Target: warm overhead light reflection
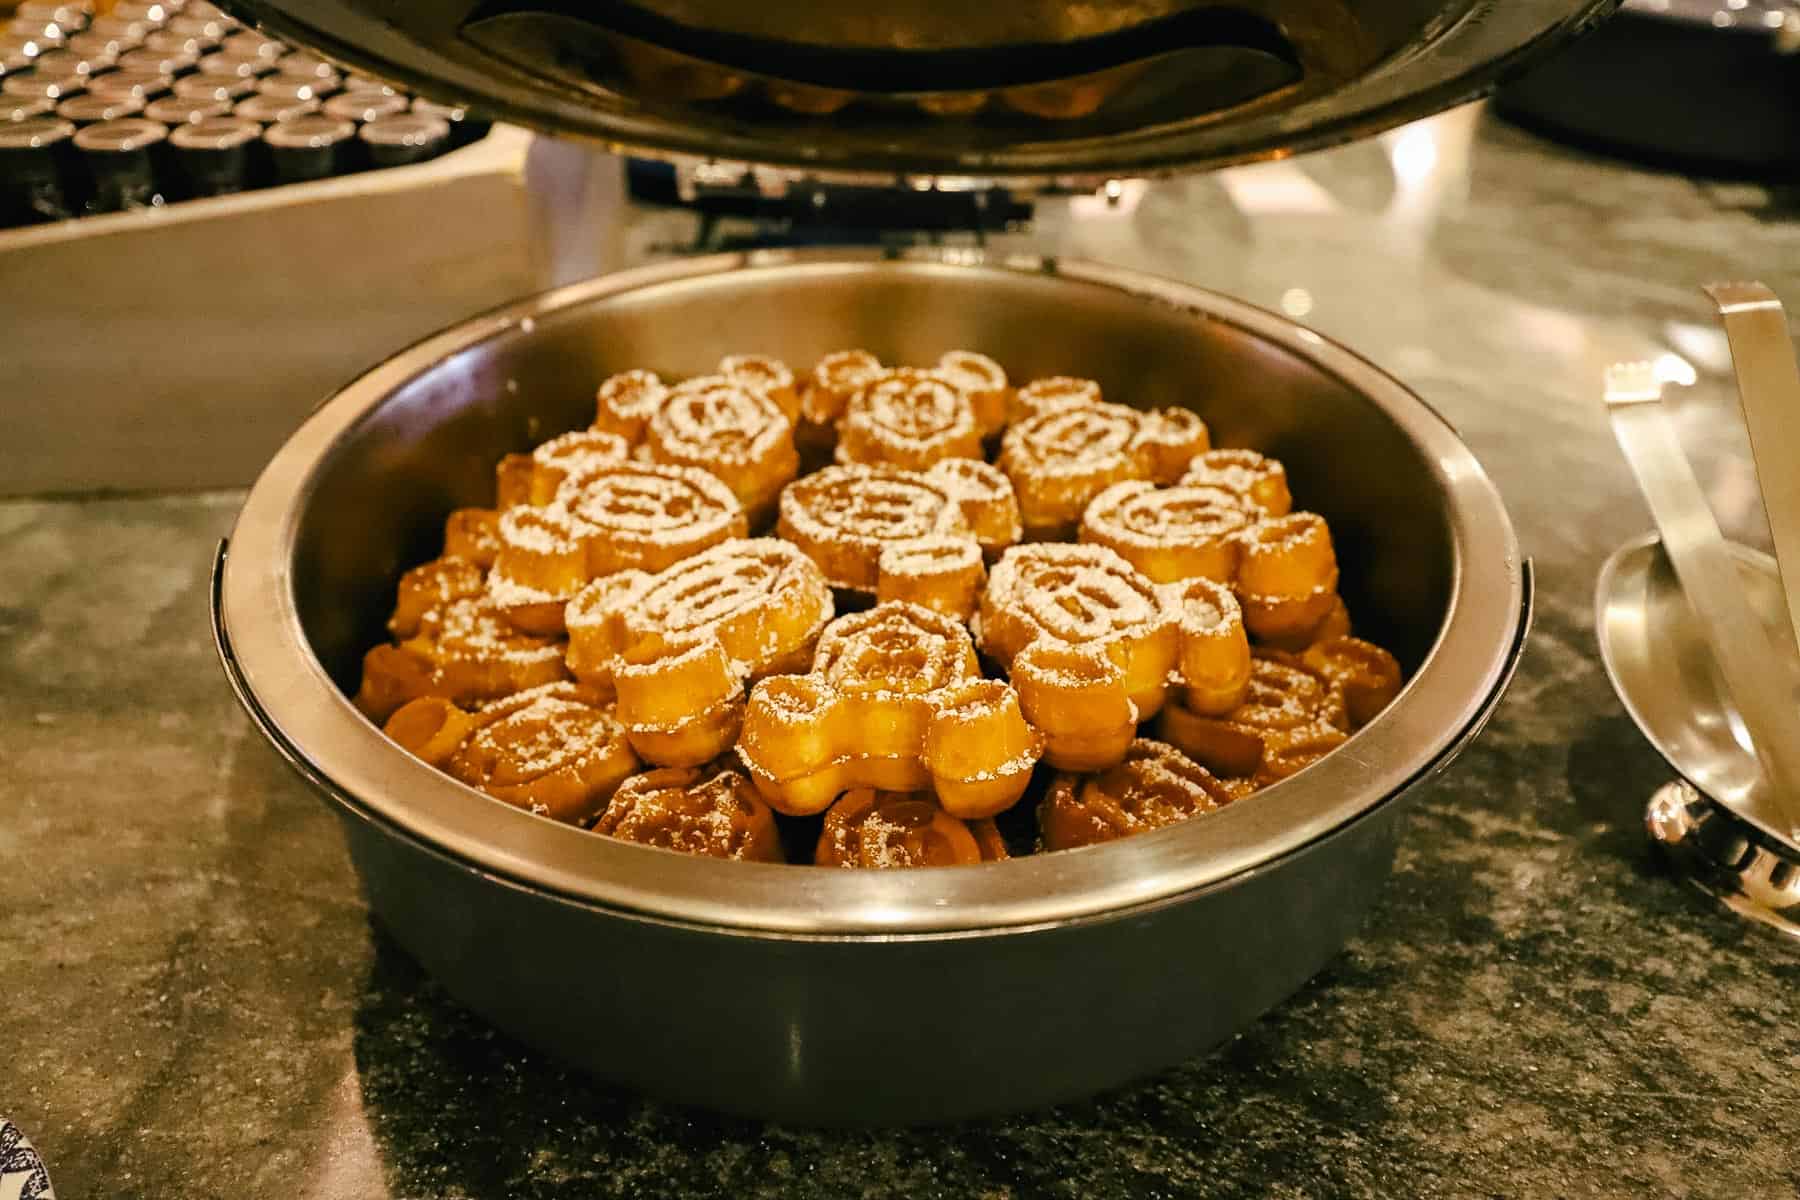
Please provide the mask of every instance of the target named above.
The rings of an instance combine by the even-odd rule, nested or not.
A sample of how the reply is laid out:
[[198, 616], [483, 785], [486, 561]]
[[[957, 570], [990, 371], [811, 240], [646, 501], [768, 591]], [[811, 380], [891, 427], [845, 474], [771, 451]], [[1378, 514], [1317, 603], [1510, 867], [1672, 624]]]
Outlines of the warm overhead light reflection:
[[1429, 176], [1438, 163], [1437, 129], [1429, 120], [1406, 127], [1394, 135], [1388, 148], [1393, 169], [1400, 182], [1407, 185], [1416, 185]]
[[1663, 325], [1663, 335], [1674, 351], [1699, 369], [1715, 374], [1730, 374], [1732, 365], [1729, 343], [1723, 330], [1716, 325], [1671, 321]]
[[1693, 386], [1697, 380], [1697, 373], [1693, 365], [1679, 355], [1672, 353], [1664, 353], [1655, 360], [1652, 370], [1656, 379], [1659, 383]]
[[1287, 315], [1296, 318], [1304, 317], [1312, 311], [1314, 305], [1313, 298], [1307, 290], [1297, 287], [1288, 289], [1282, 294], [1280, 302], [1283, 310]]
[[1142, 179], [1108, 180], [1097, 192], [1071, 197], [1069, 204], [1070, 215], [1077, 218], [1115, 218], [1132, 216], [1148, 189], [1148, 181]]
[[1314, 181], [1299, 167], [1293, 163], [1265, 162], [1219, 172], [1217, 179], [1238, 211], [1246, 215], [1329, 215], [1338, 211], [1338, 206], [1327, 190]]

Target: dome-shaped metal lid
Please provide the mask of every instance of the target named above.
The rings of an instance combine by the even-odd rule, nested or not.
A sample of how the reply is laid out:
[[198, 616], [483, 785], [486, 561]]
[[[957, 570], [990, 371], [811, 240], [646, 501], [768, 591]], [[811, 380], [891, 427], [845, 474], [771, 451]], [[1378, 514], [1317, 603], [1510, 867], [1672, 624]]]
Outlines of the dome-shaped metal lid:
[[1091, 179], [1221, 165], [1359, 137], [1473, 96], [1522, 59], [1591, 23], [1618, 0], [999, 0], [880, 0], [827, 4], [803, 0], [458, 0], [397, 4], [382, 0], [230, 0], [229, 7], [277, 34], [440, 99], [455, 99], [529, 126], [596, 137], [635, 150], [787, 165], [824, 173]]

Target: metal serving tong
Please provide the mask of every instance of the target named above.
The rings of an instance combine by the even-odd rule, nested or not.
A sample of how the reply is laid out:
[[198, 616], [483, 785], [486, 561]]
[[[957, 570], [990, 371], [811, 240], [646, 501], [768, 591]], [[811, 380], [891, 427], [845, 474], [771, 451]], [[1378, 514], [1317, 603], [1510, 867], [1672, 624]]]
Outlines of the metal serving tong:
[[[1651, 836], [1687, 878], [1737, 911], [1800, 937], [1800, 651], [1800, 473], [1792, 457], [1800, 451], [1800, 373], [1781, 304], [1765, 286], [1747, 283], [1707, 287], [1724, 323], [1776, 553], [1775, 562], [1725, 542], [1662, 403], [1660, 384], [1649, 364], [1619, 364], [1607, 371], [1605, 402], [1614, 433], [1640, 485], [1662, 536], [1618, 551], [1602, 572], [1596, 617], [1603, 659], [1626, 708], [1685, 781], [1658, 790], [1646, 814]], [[1748, 738], [1733, 736], [1734, 716]], [[1679, 586], [1669, 587], [1669, 565]]]

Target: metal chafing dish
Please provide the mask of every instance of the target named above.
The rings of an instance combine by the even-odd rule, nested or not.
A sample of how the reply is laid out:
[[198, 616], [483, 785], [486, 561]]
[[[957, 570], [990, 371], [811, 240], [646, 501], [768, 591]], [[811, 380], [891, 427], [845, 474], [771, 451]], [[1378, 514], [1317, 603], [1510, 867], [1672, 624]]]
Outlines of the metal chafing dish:
[[[1448, 762], [1491, 712], [1516, 662], [1529, 619], [1530, 577], [1497, 492], [1452, 428], [1397, 382], [1353, 354], [1277, 316], [1208, 292], [1094, 265], [1029, 258], [783, 251], [658, 265], [564, 288], [465, 323], [399, 354], [330, 398], [277, 454], [249, 495], [214, 579], [219, 652], [240, 698], [273, 744], [334, 806], [376, 915], [453, 994], [508, 1032], [610, 1078], [671, 1098], [761, 1116], [818, 1123], [944, 1120], [1072, 1098], [1160, 1069], [1220, 1042], [1299, 986], [1351, 936], [1391, 867], [1401, 797]], [[489, 501], [493, 460], [590, 419], [595, 385], [611, 371], [644, 365], [672, 375], [704, 372], [725, 347], [753, 348], [801, 364], [843, 346], [866, 346], [888, 361], [927, 362], [952, 346], [980, 347], [1021, 378], [1066, 372], [1098, 377], [1109, 396], [1139, 405], [1187, 404], [1209, 421], [1218, 444], [1255, 446], [1290, 464], [1298, 503], [1328, 516], [1340, 549], [1346, 598], [1366, 634], [1395, 649], [1410, 677], [1404, 693], [1349, 745], [1290, 779], [1211, 816], [1101, 847], [968, 868], [860, 873], [697, 859], [606, 839], [530, 815], [468, 789], [399, 751], [349, 705], [362, 651], [379, 638], [399, 571], [432, 553], [447, 510]]]
[[539, 129], [579, 134], [637, 150], [786, 165], [815, 174], [968, 176], [1091, 181], [1279, 155], [1361, 136], [1472, 97], [1526, 58], [1590, 24], [1618, 0], [1118, 0], [1107, 3], [1019, 0], [984, 5], [919, 0], [832, 5], [786, 0], [747, 5], [728, 0], [226, 0], [234, 12], [340, 60]]

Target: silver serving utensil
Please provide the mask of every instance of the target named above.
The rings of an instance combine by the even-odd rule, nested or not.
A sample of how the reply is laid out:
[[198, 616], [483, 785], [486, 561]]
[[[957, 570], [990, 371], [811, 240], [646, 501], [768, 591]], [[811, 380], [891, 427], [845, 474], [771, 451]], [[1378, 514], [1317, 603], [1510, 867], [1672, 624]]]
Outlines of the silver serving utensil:
[[1782, 304], [1770, 289], [1758, 282], [1712, 284], [1704, 289], [1717, 308], [1730, 346], [1741, 406], [1750, 438], [1757, 478], [1773, 540], [1776, 562], [1783, 586], [1790, 630], [1800, 637], [1800, 473], [1793, 456], [1800, 451], [1800, 370]]
[[1718, 526], [1661, 401], [1661, 388], [1649, 363], [1618, 364], [1607, 371], [1605, 401], [1614, 434], [1632, 468], [1662, 536], [1662, 544], [1696, 616], [1699, 630], [1743, 722], [1769, 785], [1764, 793], [1775, 833], [1791, 844], [1800, 832], [1800, 702], [1793, 685], [1797, 676], [1776, 659], [1768, 629], [1744, 598], [1735, 559]]
[[[1733, 911], [1800, 940], [1800, 851], [1779, 837], [1780, 818], [1767, 797], [1769, 786], [1717, 669], [1694, 611], [1656, 534], [1621, 546], [1602, 567], [1596, 591], [1596, 630], [1604, 668], [1631, 717], [1656, 750], [1683, 778], [1658, 788], [1644, 815], [1651, 840], [1679, 876]], [[1774, 654], [1791, 670], [1800, 671], [1800, 650], [1785, 629], [1785, 597], [1771, 557], [1732, 543], [1733, 580], [1754, 612], [1770, 629]]]

